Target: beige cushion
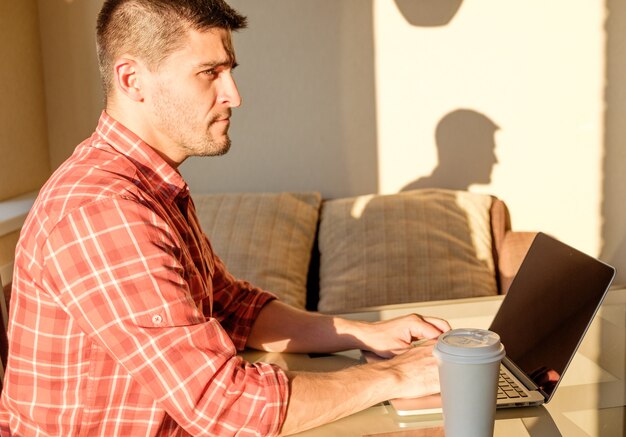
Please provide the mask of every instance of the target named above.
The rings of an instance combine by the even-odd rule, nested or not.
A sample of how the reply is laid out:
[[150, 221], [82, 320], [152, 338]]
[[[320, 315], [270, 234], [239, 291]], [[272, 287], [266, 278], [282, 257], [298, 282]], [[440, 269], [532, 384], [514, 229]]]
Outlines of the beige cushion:
[[489, 210], [492, 202], [491, 196], [459, 191], [429, 189], [410, 191], [392, 195], [376, 195], [326, 201], [322, 209], [319, 237], [320, 257], [320, 299], [318, 309], [325, 312], [337, 312], [376, 305], [490, 295], [497, 294], [493, 260]]
[[300, 308], [305, 308], [307, 274], [317, 225], [321, 198], [320, 193], [236, 193], [226, 194], [194, 195], [194, 200], [201, 225], [212, 244], [216, 253], [224, 262], [229, 271], [236, 277], [275, 294], [284, 302]]

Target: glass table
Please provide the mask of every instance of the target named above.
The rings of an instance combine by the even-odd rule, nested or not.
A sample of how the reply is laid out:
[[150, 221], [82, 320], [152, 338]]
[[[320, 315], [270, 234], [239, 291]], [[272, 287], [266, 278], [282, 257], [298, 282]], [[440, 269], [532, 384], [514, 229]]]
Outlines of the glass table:
[[[552, 401], [545, 406], [497, 410], [494, 435], [506, 437], [525, 436], [626, 436], [626, 288], [615, 288], [610, 290], [602, 306], [585, 336]], [[303, 437], [324, 436], [426, 437], [431, 436], [443, 436], [443, 420], [440, 414], [421, 416], [398, 416], [388, 403], [383, 403], [329, 424], [298, 434]], [[488, 328], [502, 301], [502, 296], [374, 307], [357, 313], [342, 314], [348, 318], [372, 321], [388, 319], [409, 313], [416, 313], [444, 318], [450, 322], [453, 328], [464, 327]], [[249, 351], [244, 353], [246, 360], [272, 362], [290, 370], [331, 371], [358, 364], [361, 358], [359, 351], [348, 351], [337, 354], [323, 355], [288, 354]]]

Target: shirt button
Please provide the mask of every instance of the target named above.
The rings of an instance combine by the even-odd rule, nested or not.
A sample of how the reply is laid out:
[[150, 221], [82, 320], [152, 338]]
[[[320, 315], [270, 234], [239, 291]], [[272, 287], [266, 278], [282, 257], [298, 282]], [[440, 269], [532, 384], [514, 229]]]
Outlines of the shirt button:
[[154, 325], [160, 325], [162, 322], [162, 316], [157, 314], [152, 317], [152, 321]]

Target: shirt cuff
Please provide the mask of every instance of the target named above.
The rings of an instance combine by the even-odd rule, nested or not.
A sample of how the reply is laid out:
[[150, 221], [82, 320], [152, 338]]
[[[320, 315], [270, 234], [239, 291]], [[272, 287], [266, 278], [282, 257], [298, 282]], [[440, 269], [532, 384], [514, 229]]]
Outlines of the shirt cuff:
[[277, 299], [275, 295], [266, 291], [256, 288], [252, 288], [249, 292], [249, 296], [245, 303], [241, 303], [235, 314], [222, 322], [222, 325], [229, 334], [233, 343], [238, 351], [244, 350], [252, 327], [263, 307], [271, 301]]
[[257, 363], [259, 373], [262, 375], [262, 379], [266, 394], [266, 402], [260, 417], [260, 425], [259, 430], [262, 435], [274, 436], [279, 434], [285, 421], [289, 397], [289, 381], [285, 372], [279, 367], [273, 364], [261, 363]]

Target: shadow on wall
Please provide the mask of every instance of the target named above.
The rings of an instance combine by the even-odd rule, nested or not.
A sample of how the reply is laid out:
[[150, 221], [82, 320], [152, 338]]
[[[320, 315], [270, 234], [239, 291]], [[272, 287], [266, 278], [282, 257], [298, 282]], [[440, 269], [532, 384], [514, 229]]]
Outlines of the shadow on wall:
[[493, 121], [481, 113], [467, 109], [460, 109], [452, 112], [443, 117], [437, 126], [435, 134], [438, 157], [438, 165], [430, 175], [416, 180], [405, 186], [401, 191], [412, 190], [422, 188], [443, 188], [457, 190], [467, 190], [471, 184], [488, 184], [491, 180], [492, 168], [497, 162], [495, 151], [495, 133], [499, 128]]
[[464, 0], [395, 0], [396, 5], [403, 15], [407, 22], [415, 26], [426, 27], [446, 26], [456, 15], [463, 1]]

